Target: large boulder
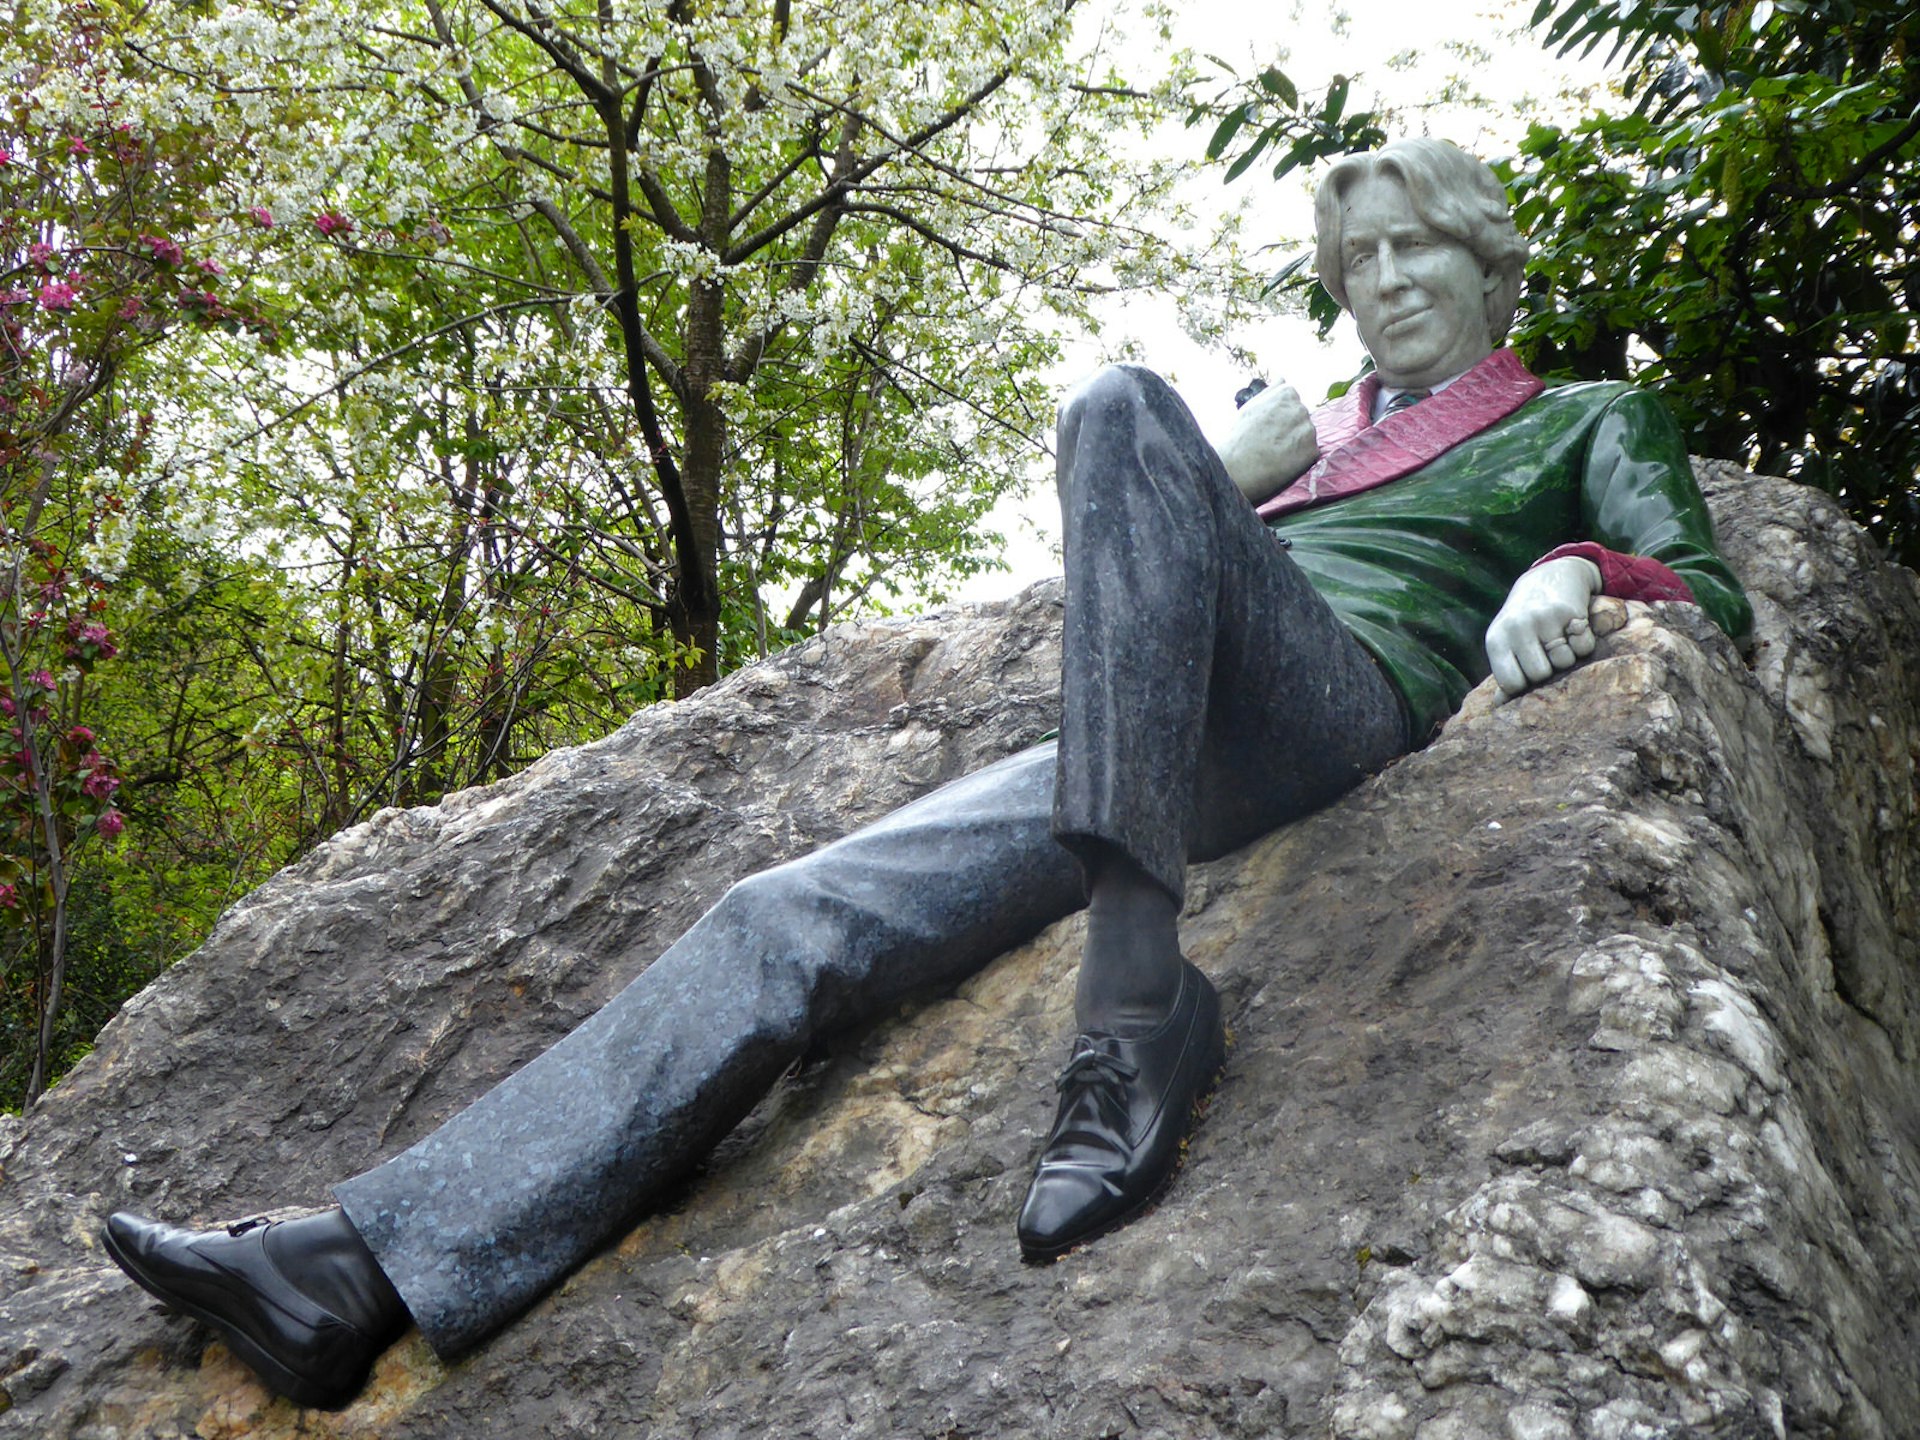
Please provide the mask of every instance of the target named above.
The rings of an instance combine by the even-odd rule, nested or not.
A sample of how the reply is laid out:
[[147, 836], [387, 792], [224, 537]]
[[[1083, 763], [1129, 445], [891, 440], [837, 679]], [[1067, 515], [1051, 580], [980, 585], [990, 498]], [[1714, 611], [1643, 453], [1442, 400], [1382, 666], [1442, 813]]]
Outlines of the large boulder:
[[1010, 1232], [1068, 1036], [1077, 920], [1057, 925], [962, 988], [849, 1036], [787, 1078], [699, 1176], [490, 1344], [446, 1367], [412, 1334], [384, 1356], [363, 1399], [335, 1414], [274, 1402], [204, 1329], [162, 1311], [108, 1265], [95, 1236], [106, 1211], [127, 1206], [201, 1222], [325, 1202], [327, 1184], [403, 1147], [603, 1002], [736, 877], [833, 835], [1042, 734], [1053, 723], [1059, 590], [1045, 584], [1000, 607], [836, 631], [505, 782], [347, 831], [235, 907], [201, 949], [128, 1004], [80, 1066], [25, 1119], [0, 1122], [0, 1433], [92, 1440], [139, 1436], [1180, 1437], [1903, 1437], [1920, 1425], [1920, 992], [1916, 992], [1915, 797], [1917, 588], [1814, 491], [1704, 466], [1724, 545], [1759, 613], [1750, 661], [1688, 607], [1635, 608], [1594, 661], [1512, 705], [1478, 693], [1439, 738], [1323, 813], [1196, 873], [1184, 928], [1191, 955], [1219, 981], [1235, 1039], [1228, 1072], [1173, 1190], [1153, 1214], [1048, 1268], [1022, 1266]]

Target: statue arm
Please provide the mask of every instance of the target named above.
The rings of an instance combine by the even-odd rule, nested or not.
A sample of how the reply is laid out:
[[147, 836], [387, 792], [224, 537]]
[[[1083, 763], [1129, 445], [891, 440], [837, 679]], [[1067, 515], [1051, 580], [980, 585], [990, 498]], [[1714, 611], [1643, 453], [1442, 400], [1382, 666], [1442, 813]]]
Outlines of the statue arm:
[[1662, 404], [1646, 391], [1624, 391], [1602, 412], [1589, 443], [1581, 483], [1581, 519], [1589, 540], [1563, 545], [1549, 552], [1516, 582], [1485, 636], [1489, 664], [1502, 691], [1509, 698], [1590, 656], [1595, 644], [1585, 612], [1599, 594], [1650, 601], [1681, 601], [1699, 604], [1728, 635], [1739, 640], [1751, 629], [1751, 609], [1740, 586], [1717, 552], [1709, 513], [1695, 481], [1680, 432]]
[[1630, 389], [1611, 402], [1597, 424], [1589, 444], [1581, 497], [1582, 522], [1590, 544], [1566, 547], [1554, 554], [1587, 554], [1601, 568], [1605, 593], [1627, 599], [1692, 600], [1730, 637], [1740, 641], [1751, 631], [1752, 611], [1742, 588], [1718, 552], [1708, 510], [1694, 478], [1681, 432], [1662, 403], [1649, 392]]

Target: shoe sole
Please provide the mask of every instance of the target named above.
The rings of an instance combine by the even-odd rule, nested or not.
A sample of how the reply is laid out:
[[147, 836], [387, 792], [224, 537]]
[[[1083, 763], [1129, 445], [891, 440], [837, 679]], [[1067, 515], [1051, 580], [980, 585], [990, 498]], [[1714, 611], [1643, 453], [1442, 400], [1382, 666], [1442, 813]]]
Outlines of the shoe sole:
[[1055, 1246], [1030, 1246], [1021, 1242], [1022, 1263], [1039, 1266], [1052, 1263], [1073, 1250], [1108, 1235], [1138, 1219], [1160, 1201], [1184, 1168], [1187, 1144], [1195, 1131], [1202, 1111], [1217, 1089], [1225, 1067], [1227, 1043], [1223, 1018], [1215, 1030], [1207, 1060], [1206, 1080], [1196, 1094], [1177, 1145], [1175, 1161], [1152, 1191], [1131, 1207], [1087, 1233]]
[[102, 1228], [101, 1236], [105, 1249], [120, 1269], [142, 1289], [174, 1311], [184, 1314], [210, 1328], [273, 1392], [304, 1408], [341, 1409], [358, 1394], [365, 1379], [344, 1393], [328, 1390], [296, 1374], [236, 1327], [193, 1302], [170, 1294], [145, 1274], [139, 1262], [121, 1248], [108, 1229]]

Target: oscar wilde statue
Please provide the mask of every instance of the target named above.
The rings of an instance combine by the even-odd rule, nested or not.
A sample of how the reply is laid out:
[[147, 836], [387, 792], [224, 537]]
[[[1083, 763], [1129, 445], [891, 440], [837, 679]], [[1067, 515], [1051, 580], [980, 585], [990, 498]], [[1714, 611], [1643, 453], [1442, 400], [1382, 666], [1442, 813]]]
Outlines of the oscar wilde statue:
[[1223, 1063], [1223, 1018], [1213, 986], [1180, 952], [1177, 927], [1187, 863], [1223, 853], [1324, 805], [1428, 737], [1488, 672], [1513, 697], [1593, 653], [1587, 609], [1597, 594], [1696, 603], [1735, 638], [1751, 621], [1745, 598], [1721, 560], [1677, 430], [1653, 397], [1618, 383], [1547, 388], [1504, 348], [1527, 252], [1493, 173], [1444, 141], [1410, 140], [1334, 165], [1315, 202], [1320, 280], [1355, 319], [1375, 366], [1345, 397], [1310, 414], [1290, 389], [1252, 396], [1217, 446], [1202, 437], [1181, 400], [1147, 369], [1112, 368], [1066, 398], [1057, 432], [1066, 578], [1061, 732], [1054, 740], [962, 779], [817, 852], [743, 881], [600, 1012], [430, 1136], [334, 1189], [339, 1207], [301, 1220], [193, 1232], [123, 1214], [108, 1220], [106, 1247], [139, 1285], [213, 1327], [272, 1388], [306, 1405], [343, 1404], [410, 1319], [441, 1355], [458, 1354], [505, 1324], [634, 1218], [729, 1130], [814, 1038], [965, 975], [1082, 904], [1090, 911], [1056, 1116], [1013, 1231], [1024, 1257], [1043, 1264], [1138, 1215], [1170, 1180], [1196, 1108]]

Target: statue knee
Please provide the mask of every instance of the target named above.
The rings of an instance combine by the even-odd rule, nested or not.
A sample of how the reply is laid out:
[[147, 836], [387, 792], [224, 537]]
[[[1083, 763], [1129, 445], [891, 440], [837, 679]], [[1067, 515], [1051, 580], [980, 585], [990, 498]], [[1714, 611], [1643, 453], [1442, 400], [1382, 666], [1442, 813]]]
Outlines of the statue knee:
[[815, 869], [820, 851], [749, 876], [733, 885], [712, 912], [732, 937], [733, 947], [766, 976], [801, 977], [809, 986], [825, 974], [844, 967], [849, 951], [860, 948], [855, 928], [873, 923], [872, 912], [849, 903], [838, 887]]
[[725, 919], [729, 928], [760, 936], [790, 939], [813, 928], [807, 921], [813, 917], [812, 891], [797, 872], [796, 864], [789, 862], [746, 877], [732, 885], [715, 908], [716, 915]]
[[829, 909], [795, 862], [743, 878], [731, 886], [697, 926], [701, 972], [715, 990], [751, 994], [756, 1021], [767, 1036], [804, 1045], [816, 1025], [816, 995], [822, 974], [832, 969], [842, 938], [835, 933]]
[[1071, 389], [1061, 403], [1058, 413], [1058, 429], [1063, 443], [1089, 416], [1128, 412], [1147, 403], [1151, 397], [1167, 390], [1166, 382], [1149, 368], [1133, 364], [1115, 364], [1107, 367]]

